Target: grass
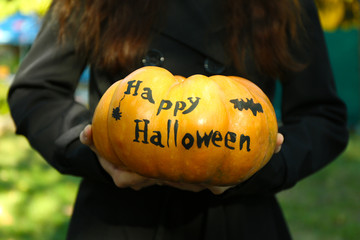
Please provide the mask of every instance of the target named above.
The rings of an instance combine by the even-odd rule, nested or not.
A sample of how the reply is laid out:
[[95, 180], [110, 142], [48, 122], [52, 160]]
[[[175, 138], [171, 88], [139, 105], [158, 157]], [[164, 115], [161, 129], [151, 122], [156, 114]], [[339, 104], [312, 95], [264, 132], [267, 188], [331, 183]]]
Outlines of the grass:
[[[68, 222], [70, 218], [79, 180], [73, 177], [61, 175], [47, 164], [29, 145], [25, 138], [8, 133], [0, 137], [0, 239], [8, 240], [49, 239], [56, 240], [65, 239]], [[324, 169], [299, 183], [293, 189], [279, 193], [279, 198], [291, 231], [295, 239], [318, 240], [357, 240], [360, 235], [360, 190], [359, 186], [360, 158], [360, 135], [352, 135], [350, 143], [347, 149], [341, 157]]]
[[350, 142], [346, 150], [338, 159], [322, 170], [300, 182], [292, 189], [279, 194], [279, 199], [284, 210], [286, 219], [288, 220], [290, 229], [293, 234], [295, 239], [318, 240], [355, 240], [359, 239], [360, 233], [360, 190], [359, 186], [360, 160], [360, 135], [352, 135]]

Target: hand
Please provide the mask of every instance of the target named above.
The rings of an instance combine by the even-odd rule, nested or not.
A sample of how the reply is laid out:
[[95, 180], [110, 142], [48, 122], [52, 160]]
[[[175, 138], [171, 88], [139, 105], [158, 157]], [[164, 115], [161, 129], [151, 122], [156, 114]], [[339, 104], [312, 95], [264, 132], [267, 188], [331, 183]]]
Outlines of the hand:
[[112, 178], [116, 186], [121, 188], [125, 188], [129, 187], [135, 190], [139, 190], [142, 188], [156, 184], [157, 184], [158, 180], [147, 178], [133, 172], [128, 171], [125, 169], [119, 167], [108, 161], [99, 155], [94, 145], [92, 138], [92, 134], [91, 125], [87, 125], [84, 129], [80, 134], [80, 141], [84, 144], [90, 147], [96, 154], [98, 158], [100, 164], [103, 168]]
[[233, 186], [214, 186], [203, 184], [195, 184], [181, 183], [175, 182], [163, 181], [161, 182], [162, 183], [158, 182], [159, 185], [165, 185], [169, 186], [183, 190], [195, 192], [199, 192], [207, 189], [207, 190], [211, 191], [214, 195], [219, 195], [223, 193], [230, 188], [235, 187]]

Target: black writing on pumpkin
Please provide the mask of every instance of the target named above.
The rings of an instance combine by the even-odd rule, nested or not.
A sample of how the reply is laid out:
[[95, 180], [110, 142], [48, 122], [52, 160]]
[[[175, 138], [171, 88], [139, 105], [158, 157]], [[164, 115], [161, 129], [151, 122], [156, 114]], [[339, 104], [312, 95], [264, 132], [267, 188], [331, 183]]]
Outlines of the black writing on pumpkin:
[[245, 102], [243, 99], [233, 99], [229, 101], [234, 104], [234, 108], [240, 110], [238, 111], [247, 110], [251, 110], [254, 116], [257, 116], [257, 113], [263, 113], [263, 109], [260, 103], [254, 103], [253, 99], [252, 98], [250, 99], [247, 98]]
[[[194, 147], [201, 148], [212, 145], [216, 147], [225, 147], [232, 150], [237, 149], [242, 150], [246, 147], [246, 151], [250, 152], [250, 136], [239, 134], [229, 131], [225, 133], [215, 130], [201, 134], [198, 129], [195, 134], [189, 133], [185, 133], [179, 140], [184, 148], [188, 150]], [[164, 148], [165, 146], [170, 147], [170, 142], [173, 142], [174, 146], [178, 146], [178, 138], [179, 120], [167, 120], [166, 133], [165, 137], [161, 131], [149, 131], [150, 120], [146, 119], [135, 119], [135, 133], [133, 141], [134, 142], [146, 144], [152, 144], [159, 147]], [[187, 114], [195, 110], [199, 103], [201, 98], [197, 97], [189, 97], [184, 101], [173, 101], [165, 99], [161, 100], [157, 108], [156, 117], [164, 111], [173, 111], [171, 115], [176, 116], [180, 113]], [[127, 88], [117, 107], [113, 108], [112, 117], [116, 120], [120, 120], [123, 114], [120, 110], [120, 106], [122, 101], [126, 95], [138, 96], [140, 94], [141, 98], [148, 101], [152, 104], [156, 104], [153, 95], [152, 89], [148, 87], [142, 88], [142, 92], [138, 92], [143, 81], [137, 80], [127, 81]], [[233, 99], [229, 101], [234, 104], [234, 108], [240, 111], [245, 110], [251, 110], [254, 116], [256, 116], [258, 112], [263, 114], [263, 109], [260, 103], [254, 103], [253, 99], [246, 99], [246, 102], [242, 99]]]
[[[126, 95], [131, 95], [132, 91], [132, 89], [134, 90], [132, 96], [137, 96], [138, 94], [139, 89], [142, 82], [143, 81], [137, 80], [132, 80], [127, 82], [128, 86], [126, 91], [123, 93]], [[155, 102], [152, 95], [152, 91], [150, 88], [146, 87], [142, 89], [144, 90], [143, 91], [140, 96], [145, 100], [148, 100], [150, 103], [155, 104]]]
[[[157, 106], [157, 111], [156, 115], [159, 115], [162, 111], [173, 110], [173, 116], [177, 116], [178, 113], [182, 112], [182, 114], [187, 114], [191, 112], [198, 106], [200, 99], [199, 97], [188, 97], [186, 101], [178, 101], [172, 102], [171, 100], [163, 99], [160, 102], [158, 108]], [[132, 80], [127, 82], [127, 88], [124, 94], [117, 107], [113, 108], [112, 117], [116, 120], [120, 120], [122, 116], [122, 112], [120, 110], [121, 101], [125, 98], [126, 95], [139, 96], [139, 89], [143, 81], [137, 80]], [[153, 104], [156, 104], [153, 96], [152, 89], [148, 87], [144, 87], [140, 95], [142, 99], [146, 100]]]
[[[182, 101], [176, 101], [175, 104], [173, 112], [173, 116], [177, 116], [178, 112], [182, 110], [182, 114], [187, 114], [191, 112], [198, 106], [200, 98], [198, 97], [196, 97], [194, 101], [192, 97], [189, 97], [188, 100], [190, 102], [190, 106], [187, 108], [185, 108], [189, 105], [186, 102]], [[160, 103], [159, 107], [156, 115], [159, 115], [161, 111], [171, 109], [173, 105], [172, 101], [163, 99]]]
[[[196, 134], [187, 133], [180, 138], [181, 144], [184, 148], [188, 150], [195, 146], [199, 148], [208, 147], [212, 145], [216, 147], [225, 147], [232, 150], [236, 149], [243, 150], [245, 146], [247, 152], [251, 151], [250, 146], [250, 136], [242, 134], [239, 135], [233, 132], [229, 131], [225, 133], [215, 130], [202, 134], [197, 129]], [[177, 147], [178, 139], [178, 134], [179, 124], [178, 120], [174, 120], [174, 124], [172, 127], [172, 120], [168, 119], [167, 126], [166, 136], [163, 136], [162, 131], [155, 131], [149, 132], [149, 128], [150, 120], [146, 119], [135, 119], [135, 137], [133, 142], [148, 144], [152, 144], [159, 147], [163, 148], [165, 147], [163, 139], [166, 137], [166, 143], [167, 147], [171, 147], [170, 144], [170, 138], [173, 138], [174, 146]], [[235, 145], [238, 144], [238, 147]]]

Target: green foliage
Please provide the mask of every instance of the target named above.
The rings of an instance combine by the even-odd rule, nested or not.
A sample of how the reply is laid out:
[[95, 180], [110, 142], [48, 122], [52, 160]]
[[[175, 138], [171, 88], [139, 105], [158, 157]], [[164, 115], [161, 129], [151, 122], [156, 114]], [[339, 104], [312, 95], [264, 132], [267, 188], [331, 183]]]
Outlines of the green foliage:
[[[0, 67], [2, 67], [7, 66], [10, 72], [11, 73], [15, 73], [18, 68], [18, 67], [20, 60], [20, 51], [19, 47], [14, 46], [10, 45], [0, 45]], [[0, 81], [4, 80], [5, 79], [1, 79], [1, 72], [0, 74]]]
[[36, 13], [40, 15], [43, 15], [47, 10], [51, 2], [50, 0], [0, 0], [0, 20], [1, 20], [15, 13], [15, 12], [19, 11], [25, 14]]
[[323, 28], [327, 31], [332, 31], [336, 30], [340, 28], [344, 29], [355, 28], [360, 28], [360, 0], [314, 0], [318, 8], [320, 20]]
[[4, 115], [8, 113], [9, 113], [9, 108], [7, 102], [7, 98], [8, 86], [4, 83], [0, 82], [0, 115]]
[[52, 168], [42, 159], [38, 153], [31, 149], [25, 138], [11, 134], [7, 134], [0, 137], [0, 239], [6, 239], [4, 240], [17, 239], [21, 240], [26, 239], [65, 239], [67, 226], [71, 213], [79, 180], [73, 177], [60, 175], [57, 171]]

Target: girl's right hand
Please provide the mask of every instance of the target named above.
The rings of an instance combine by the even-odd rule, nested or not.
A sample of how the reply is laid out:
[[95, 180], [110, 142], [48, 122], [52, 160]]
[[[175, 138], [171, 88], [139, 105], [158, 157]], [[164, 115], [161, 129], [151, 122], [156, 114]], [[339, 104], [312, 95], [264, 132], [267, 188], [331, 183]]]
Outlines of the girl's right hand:
[[158, 184], [158, 180], [147, 178], [133, 172], [128, 171], [125, 169], [119, 167], [108, 161], [99, 155], [96, 149], [92, 140], [92, 134], [91, 125], [87, 125], [84, 129], [80, 134], [80, 141], [84, 144], [88, 146], [94, 151], [98, 158], [100, 164], [103, 168], [112, 178], [116, 186], [120, 188], [125, 188], [129, 187], [135, 190], [139, 190], [145, 187]]
[[120, 188], [125, 188], [129, 187], [135, 190], [139, 190], [146, 187], [154, 185], [163, 185], [169, 186], [183, 190], [197, 192], [207, 189], [211, 190], [215, 194], [219, 194], [223, 192], [218, 190], [222, 187], [211, 189], [203, 185], [197, 184], [191, 184], [171, 182], [148, 178], [122, 168], [115, 165], [111, 162], [99, 155], [96, 149], [92, 140], [92, 134], [91, 125], [87, 125], [84, 129], [80, 134], [80, 141], [84, 144], [90, 147], [96, 154], [98, 158], [100, 164], [103, 168], [112, 178], [116, 186]]

